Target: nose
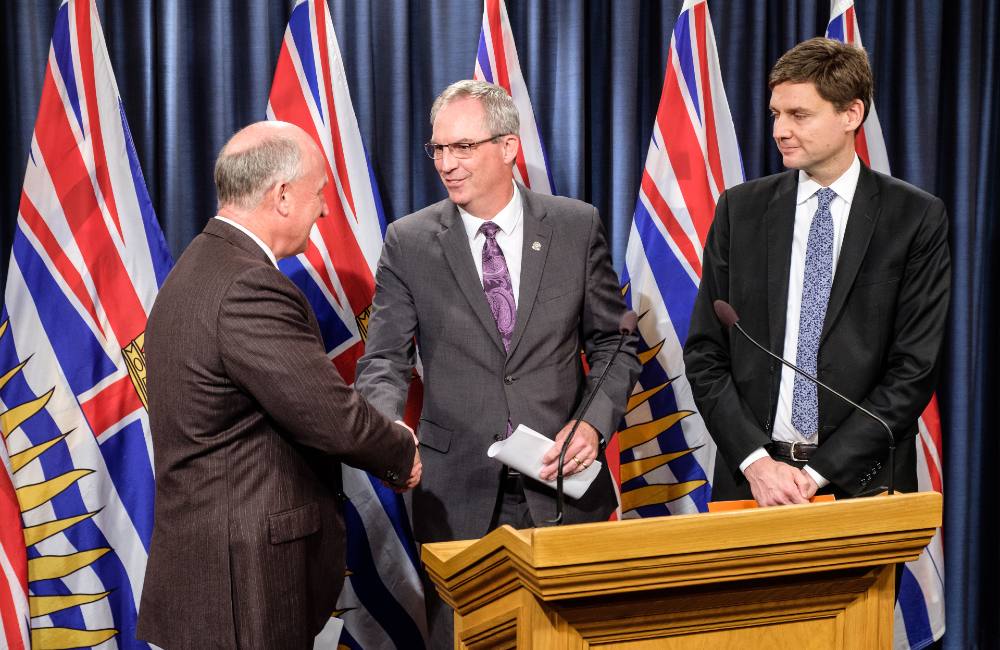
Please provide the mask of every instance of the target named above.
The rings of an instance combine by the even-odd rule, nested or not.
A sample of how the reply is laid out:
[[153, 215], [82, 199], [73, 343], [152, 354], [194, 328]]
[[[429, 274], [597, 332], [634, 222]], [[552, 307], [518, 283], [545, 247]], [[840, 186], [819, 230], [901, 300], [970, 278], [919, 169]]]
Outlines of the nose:
[[788, 120], [780, 115], [778, 115], [773, 118], [773, 138], [777, 140], [789, 137], [790, 133], [788, 125]]
[[451, 151], [450, 147], [445, 146], [442, 150], [441, 158], [440, 158], [435, 161], [440, 172], [447, 172], [455, 169], [458, 164], [458, 160]]

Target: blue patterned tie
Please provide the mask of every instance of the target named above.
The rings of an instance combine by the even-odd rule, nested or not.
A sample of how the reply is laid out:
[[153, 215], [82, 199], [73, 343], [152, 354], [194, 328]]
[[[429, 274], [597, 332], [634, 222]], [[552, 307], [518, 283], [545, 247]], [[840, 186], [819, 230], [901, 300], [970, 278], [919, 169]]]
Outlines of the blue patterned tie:
[[[817, 372], [817, 357], [832, 283], [834, 227], [830, 207], [836, 193], [829, 188], [822, 188], [816, 192], [818, 204], [808, 235], [796, 357], [796, 364], [804, 371], [815, 376]], [[818, 431], [818, 401], [817, 386], [796, 373], [794, 381], [792, 405], [792, 423], [796, 430], [808, 439], [814, 438]]]

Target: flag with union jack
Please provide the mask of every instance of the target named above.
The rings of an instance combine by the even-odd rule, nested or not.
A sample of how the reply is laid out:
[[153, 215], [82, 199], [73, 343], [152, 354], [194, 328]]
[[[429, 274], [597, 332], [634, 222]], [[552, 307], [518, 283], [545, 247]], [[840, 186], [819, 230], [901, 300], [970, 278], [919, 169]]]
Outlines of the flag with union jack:
[[[686, 0], [672, 32], [664, 83], [642, 177], [627, 248], [623, 281], [626, 302], [639, 314], [641, 376], [627, 407], [625, 426], [608, 447], [609, 463], [620, 484], [621, 517], [639, 517], [703, 511], [708, 507], [716, 449], [695, 406], [685, 374], [682, 352], [690, 317], [700, 281], [703, 249], [720, 192], [744, 180], [741, 158], [723, 84], [711, 20], [705, 0]], [[616, 451], [621, 465], [615, 466]]]
[[[374, 274], [382, 246], [386, 223], [380, 198], [353, 107], [341, 53], [326, 0], [299, 0], [293, 7], [278, 58], [267, 109], [268, 118], [294, 123], [310, 134], [326, 158], [328, 182], [324, 192], [330, 213], [312, 229], [306, 252], [296, 257], [282, 260], [278, 265], [307, 296], [320, 324], [328, 354], [347, 383], [354, 382], [356, 360], [362, 355], [374, 290]], [[417, 570], [420, 565], [401, 498], [364, 472], [344, 465], [344, 488], [349, 500], [345, 505], [348, 577], [331, 621], [318, 638], [316, 648], [350, 648], [421, 647], [426, 636], [423, 591]]]
[[540, 133], [536, 124], [528, 91], [523, 78], [511, 27], [504, 0], [486, 0], [475, 65], [474, 78], [496, 84], [504, 88], [511, 96], [518, 110], [520, 121], [520, 135], [521, 145], [515, 161], [514, 171], [516, 179], [533, 191], [552, 195], [555, 191], [545, 155]]
[[[945, 630], [944, 587], [944, 563], [941, 530], [939, 528], [928, 546], [915, 561], [906, 563], [900, 585], [900, 591], [895, 610], [895, 649], [922, 648], [941, 638]], [[930, 401], [918, 422], [918, 436], [916, 441], [918, 486], [921, 491], [935, 490], [942, 493], [941, 436], [940, 418], [936, 398]], [[860, 158], [872, 169], [887, 174], [891, 173], [885, 144], [874, 103], [863, 126], [856, 136], [856, 149]], [[834, 0], [831, 6], [831, 18], [826, 31], [826, 37], [863, 47], [853, 0]]]
[[[172, 263], [147, 193], [93, 0], [63, 0], [57, 13], [16, 221], [0, 328], [0, 425], [9, 462], [6, 466], [20, 514], [27, 565], [30, 642], [36, 648], [89, 647], [111, 642], [120, 647], [149, 647], [135, 639], [135, 625], [152, 527], [154, 482], [146, 404], [143, 340], [147, 314]], [[2, 536], [5, 551], [10, 540], [6, 531]]]
[[0, 470], [0, 641], [4, 642], [3, 647], [12, 650], [23, 650], [30, 647], [29, 634], [29, 614], [27, 580], [27, 561], [20, 515], [20, 508], [11, 478], [12, 468], [4, 445], [0, 444], [0, 458], [4, 467]]

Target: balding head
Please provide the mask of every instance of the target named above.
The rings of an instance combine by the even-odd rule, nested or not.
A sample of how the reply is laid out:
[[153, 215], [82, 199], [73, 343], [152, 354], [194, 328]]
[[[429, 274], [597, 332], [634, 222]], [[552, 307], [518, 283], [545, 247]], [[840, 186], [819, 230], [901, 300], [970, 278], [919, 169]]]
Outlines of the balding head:
[[300, 177], [303, 172], [303, 153], [306, 149], [313, 150], [317, 147], [302, 129], [289, 123], [273, 121], [265, 121], [249, 125], [232, 136], [219, 153], [214, 174], [220, 208], [231, 207], [241, 211], [251, 210], [259, 205], [265, 193], [277, 184], [290, 182]]
[[327, 213], [325, 194], [327, 164], [319, 148], [302, 128], [284, 122], [268, 121], [253, 124], [236, 133], [224, 146], [217, 159], [215, 173], [219, 202], [219, 214], [247, 228], [266, 244], [277, 259], [304, 252], [313, 223]]

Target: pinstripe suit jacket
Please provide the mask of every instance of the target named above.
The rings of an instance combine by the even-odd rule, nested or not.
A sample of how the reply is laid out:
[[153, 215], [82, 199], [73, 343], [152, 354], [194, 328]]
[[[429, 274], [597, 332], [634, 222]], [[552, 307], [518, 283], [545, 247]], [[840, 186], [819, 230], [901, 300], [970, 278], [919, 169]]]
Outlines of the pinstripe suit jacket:
[[[414, 535], [420, 542], [481, 537], [488, 531], [499, 488], [501, 465], [486, 456], [486, 449], [505, 431], [508, 418], [515, 428], [521, 422], [552, 438], [575, 415], [590, 386], [583, 371], [580, 349], [585, 351], [595, 379], [604, 370], [617, 344], [619, 321], [625, 307], [596, 208], [569, 198], [537, 194], [519, 186], [523, 199], [523, 253], [515, 331], [506, 354], [476, 270], [461, 217], [451, 200], [441, 201], [390, 225], [376, 275], [376, 292], [365, 356], [359, 361], [356, 388], [389, 417], [398, 417], [404, 407], [410, 374], [412, 340], [416, 337], [424, 372], [424, 393], [419, 432], [423, 470], [422, 483], [410, 494]], [[625, 347], [585, 417], [604, 437], [610, 436], [617, 427], [640, 368], [633, 339]], [[606, 464], [592, 486], [580, 500], [566, 499], [566, 523], [606, 520], [617, 503]], [[533, 520], [540, 525], [555, 514], [554, 490], [528, 479], [524, 489]]]
[[394, 483], [406, 482], [415, 452], [410, 434], [379, 414], [344, 383], [326, 356], [315, 318], [304, 297], [247, 235], [214, 218], [181, 257], [159, 292], [148, 322], [145, 345], [156, 482], [155, 522], [137, 629], [138, 637], [168, 649], [312, 647], [312, 640], [332, 613], [344, 576], [344, 528], [339, 500], [340, 461], [365, 469]]

